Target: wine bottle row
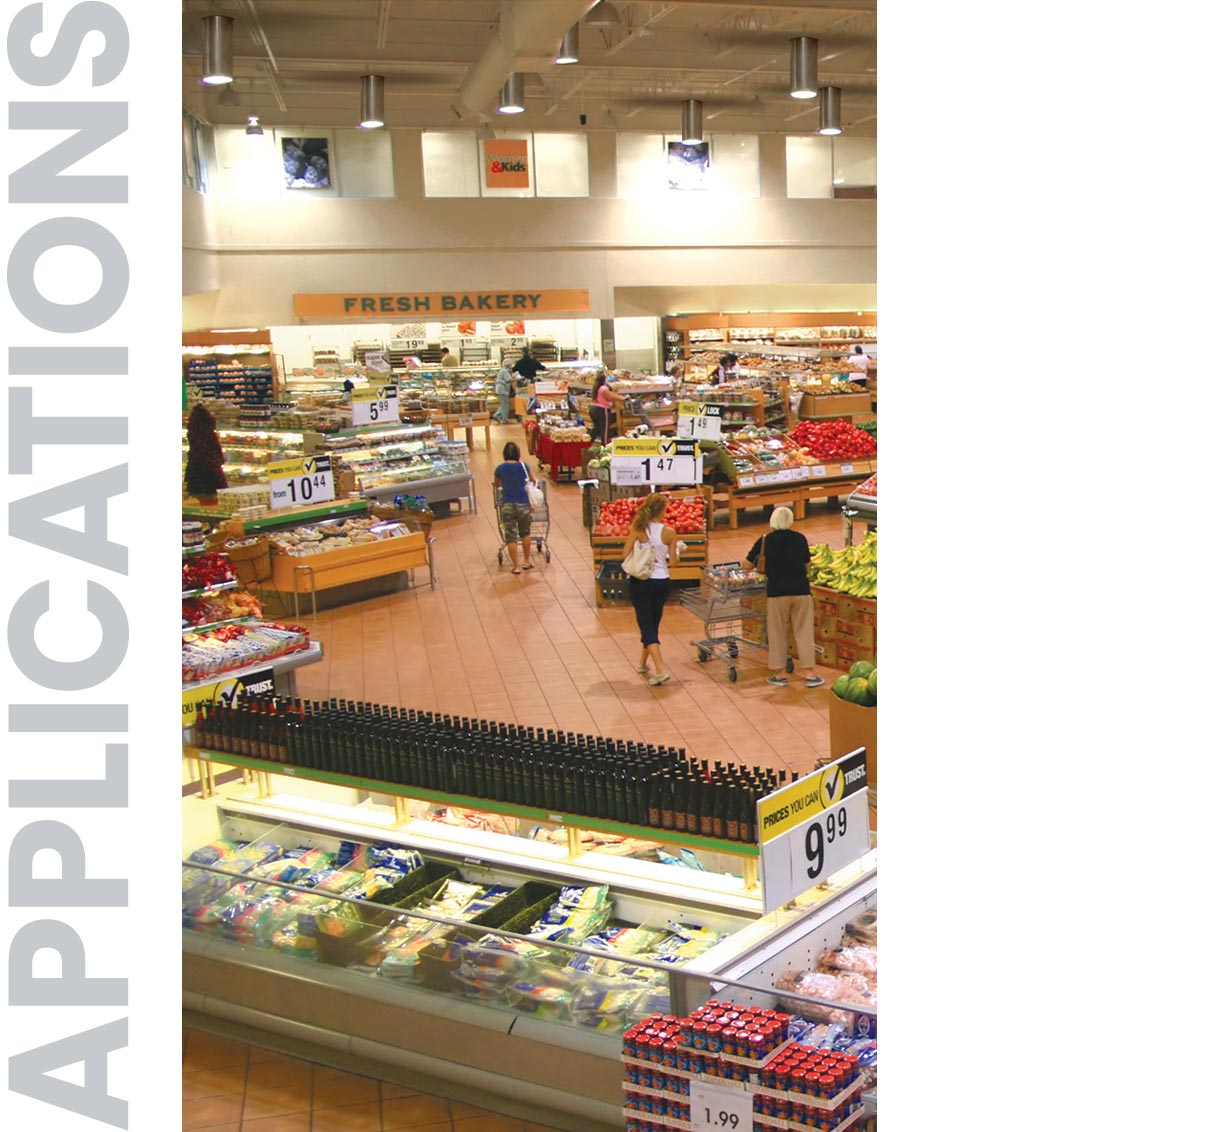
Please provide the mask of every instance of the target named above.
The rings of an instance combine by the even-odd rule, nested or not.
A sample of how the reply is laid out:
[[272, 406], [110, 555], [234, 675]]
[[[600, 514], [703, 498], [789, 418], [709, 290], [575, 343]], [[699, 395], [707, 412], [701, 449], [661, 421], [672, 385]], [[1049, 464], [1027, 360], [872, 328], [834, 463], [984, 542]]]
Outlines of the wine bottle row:
[[773, 770], [694, 760], [682, 749], [488, 721], [412, 709], [336, 700], [322, 702], [272, 697], [246, 697], [236, 703], [206, 705], [196, 717], [191, 740], [197, 747], [399, 785], [734, 841], [756, 842], [756, 801], [786, 781]]

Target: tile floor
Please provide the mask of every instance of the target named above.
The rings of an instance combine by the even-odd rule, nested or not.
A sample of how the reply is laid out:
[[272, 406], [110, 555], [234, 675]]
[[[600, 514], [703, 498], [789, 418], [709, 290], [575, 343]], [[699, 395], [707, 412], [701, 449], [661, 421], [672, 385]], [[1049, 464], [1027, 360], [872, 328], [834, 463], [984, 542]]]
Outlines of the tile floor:
[[196, 1030], [183, 1031], [182, 1129], [203, 1132], [391, 1132], [402, 1129], [417, 1132], [549, 1132], [553, 1130], [480, 1108], [327, 1067]]
[[[674, 680], [652, 689], [635, 671], [639, 642], [630, 606], [596, 608], [589, 534], [581, 519], [580, 488], [571, 484], [549, 485], [552, 561], [517, 577], [497, 565], [499, 534], [492, 502], [491, 472], [505, 441], [514, 438], [525, 452], [521, 425], [493, 428], [493, 453], [473, 452], [478, 510], [434, 523], [438, 584], [327, 610], [306, 621], [326, 648], [323, 662], [298, 671], [298, 688], [306, 698], [346, 697], [681, 746], [707, 760], [734, 760], [805, 771], [828, 756], [828, 687], [808, 691], [795, 678], [786, 689], [767, 686], [763, 650], [746, 649], [737, 684], [729, 683], [724, 662], [698, 663], [691, 642], [704, 635], [701, 620], [670, 602], [662, 623], [662, 650]], [[763, 511], [753, 511], [738, 531], [731, 531], [721, 511], [711, 540], [710, 561], [741, 559], [757, 536], [768, 530]], [[818, 503], [797, 526], [810, 540], [842, 545], [841, 512]], [[837, 672], [821, 670], [830, 684]]]

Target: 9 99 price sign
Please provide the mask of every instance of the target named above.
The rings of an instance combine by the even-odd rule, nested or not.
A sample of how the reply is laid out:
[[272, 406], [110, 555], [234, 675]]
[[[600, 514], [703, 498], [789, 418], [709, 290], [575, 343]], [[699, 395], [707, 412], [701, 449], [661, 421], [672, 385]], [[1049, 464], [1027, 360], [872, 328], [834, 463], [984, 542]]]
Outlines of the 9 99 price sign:
[[275, 510], [327, 502], [335, 499], [334, 482], [329, 455], [321, 455], [277, 462], [267, 465], [270, 488], [270, 507]]
[[375, 387], [352, 391], [352, 423], [355, 428], [376, 425], [394, 424], [399, 422], [398, 397], [398, 388], [393, 385], [379, 388]]

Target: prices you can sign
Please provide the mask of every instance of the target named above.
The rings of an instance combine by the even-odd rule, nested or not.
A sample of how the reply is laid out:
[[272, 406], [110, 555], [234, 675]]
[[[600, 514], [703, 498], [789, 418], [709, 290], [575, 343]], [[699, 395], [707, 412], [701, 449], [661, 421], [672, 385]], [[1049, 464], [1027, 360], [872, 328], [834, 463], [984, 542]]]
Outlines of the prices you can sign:
[[619, 485], [642, 485], [652, 487], [664, 487], [676, 485], [692, 486], [700, 481], [699, 460], [695, 440], [690, 438], [649, 437], [645, 438], [616, 438], [612, 443], [612, 457], [610, 465], [611, 483]]
[[764, 912], [780, 907], [804, 892], [827, 881], [830, 876], [865, 854], [870, 848], [867, 783], [866, 752], [863, 747], [757, 801], [758, 830], [761, 841], [761, 871]]
[[263, 668], [248, 673], [199, 686], [182, 692], [182, 725], [184, 729], [191, 727], [203, 707], [216, 704], [226, 707], [234, 706], [243, 696], [270, 695], [274, 690], [274, 673], [272, 668]]
[[335, 498], [334, 484], [330, 455], [321, 455], [277, 462], [267, 465], [270, 489], [270, 506], [273, 510], [302, 506], [331, 501]]
[[677, 406], [677, 418], [676, 435], [682, 437], [693, 437], [697, 439], [718, 440], [721, 436], [722, 405], [707, 403], [679, 402]]
[[399, 423], [398, 388], [395, 384], [381, 387], [371, 387], [359, 390], [354, 389], [351, 396], [352, 424], [355, 428]]

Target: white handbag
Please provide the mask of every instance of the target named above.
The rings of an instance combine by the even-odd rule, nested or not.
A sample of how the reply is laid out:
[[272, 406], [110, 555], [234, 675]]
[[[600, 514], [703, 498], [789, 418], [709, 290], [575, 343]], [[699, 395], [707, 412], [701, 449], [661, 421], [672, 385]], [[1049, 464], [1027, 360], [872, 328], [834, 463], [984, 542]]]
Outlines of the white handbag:
[[538, 509], [544, 506], [545, 500], [544, 492], [531, 478], [524, 462], [520, 461], [523, 465], [524, 469], [528, 476], [525, 486], [529, 504], [534, 509]]
[[622, 568], [627, 575], [642, 580], [649, 579], [654, 570], [655, 562], [655, 552], [649, 543], [635, 542], [634, 547], [622, 562]]

